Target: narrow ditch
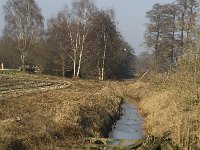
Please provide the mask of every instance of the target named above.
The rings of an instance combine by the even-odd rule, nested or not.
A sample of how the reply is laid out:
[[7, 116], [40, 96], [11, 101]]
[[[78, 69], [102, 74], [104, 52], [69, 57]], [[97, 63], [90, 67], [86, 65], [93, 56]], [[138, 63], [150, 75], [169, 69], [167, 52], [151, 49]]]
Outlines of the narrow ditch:
[[157, 137], [150, 135], [145, 135], [143, 130], [143, 126], [144, 122], [143, 118], [138, 111], [136, 106], [133, 104], [125, 102], [121, 106], [122, 110], [121, 108], [122, 115], [118, 121], [112, 127], [112, 131], [109, 132], [108, 137], [110, 139], [108, 143], [111, 147], [110, 146], [110, 150], [112, 146], [116, 146], [126, 150], [133, 149], [140, 149], [159, 150], [157, 149], [164, 150], [169, 149], [178, 150], [181, 148], [169, 138], [170, 133], [166, 133], [161, 137]]
[[109, 131], [108, 138], [112, 140], [113, 141], [108, 144], [118, 145], [120, 143], [124, 145], [128, 145], [133, 143], [135, 141], [141, 139], [144, 135], [143, 128], [143, 124], [144, 122], [142, 117], [139, 113], [135, 105], [130, 103], [128, 103], [126, 102], [121, 105], [122, 110], [121, 108], [122, 115], [118, 121], [112, 126], [112, 129], [110, 133]]
[[108, 137], [106, 138], [95, 139], [95, 141], [92, 146], [95, 146], [89, 148], [104, 149], [109, 149], [107, 150], [116, 149], [121, 149], [125, 150], [136, 149], [144, 149], [155, 150], [160, 149], [164, 150], [168, 149], [179, 150], [179, 146], [174, 143], [173, 142], [169, 137], [170, 133], [166, 133], [162, 136], [160, 137], [156, 137], [152, 135], [145, 135], [143, 128], [144, 121], [143, 118], [138, 111], [136, 106], [135, 105], [130, 103], [125, 102], [121, 104], [121, 110], [120, 108], [121, 116], [115, 123], [112, 127], [110, 132], [108, 132]]

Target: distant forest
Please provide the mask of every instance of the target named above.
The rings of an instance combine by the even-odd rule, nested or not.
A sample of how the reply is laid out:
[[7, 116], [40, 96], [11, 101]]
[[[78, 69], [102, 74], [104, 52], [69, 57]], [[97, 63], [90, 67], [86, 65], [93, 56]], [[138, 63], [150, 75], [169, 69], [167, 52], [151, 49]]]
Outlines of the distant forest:
[[92, 0], [74, 0], [70, 7], [66, 6], [54, 17], [50, 18], [45, 26], [43, 16], [39, 7], [34, 0], [8, 0], [4, 7], [5, 21], [5, 25], [2, 36], [0, 40], [0, 63], [4, 63], [5, 68], [20, 68], [24, 71], [36, 65], [42, 73], [47, 74], [67, 77], [80, 78], [89, 78], [102, 80], [107, 79], [122, 79], [133, 78], [135, 73], [140, 76], [149, 70], [157, 73], [170, 72], [188, 68], [189, 70], [196, 71], [200, 70], [199, 66], [200, 52], [199, 40], [200, 34], [200, 8], [197, 0], [177, 0], [172, 3], [164, 4], [157, 3], [153, 5], [152, 9], [146, 12], [146, 30], [144, 34], [145, 42], [144, 44], [149, 51], [142, 52], [139, 56], [135, 56], [134, 48], [128, 43], [124, 39], [117, 27], [114, 10], [110, 9], [99, 9]]
[[145, 44], [147, 48], [151, 50], [151, 54], [147, 51], [141, 53], [138, 59], [139, 68], [138, 72], [145, 72], [149, 68], [155, 72], [159, 73], [168, 72], [172, 72], [182, 70], [187, 70], [191, 72], [196, 72], [200, 70], [200, 13], [199, 0], [177, 0], [172, 3], [162, 4], [156, 3], [146, 14], [147, 21], [146, 26], [146, 30], [144, 34], [145, 40]]
[[80, 78], [78, 77], [86, 78], [90, 78], [102, 80], [107, 79], [113, 79], [132, 78], [135, 72], [135, 61], [136, 59], [134, 49], [123, 38], [117, 27], [114, 10], [108, 9], [99, 9], [92, 0], [74, 0], [72, 3], [72, 7], [65, 6], [56, 16], [49, 19], [46, 25], [44, 23], [44, 18], [39, 7], [35, 1], [36, 0], [8, 0], [4, 6], [3, 5], [5, 17], [5, 26], [3, 31], [3, 35], [0, 40], [0, 63], [3, 63], [5, 68], [21, 68], [22, 71], [27, 71], [36, 66], [42, 73], [67, 77]]

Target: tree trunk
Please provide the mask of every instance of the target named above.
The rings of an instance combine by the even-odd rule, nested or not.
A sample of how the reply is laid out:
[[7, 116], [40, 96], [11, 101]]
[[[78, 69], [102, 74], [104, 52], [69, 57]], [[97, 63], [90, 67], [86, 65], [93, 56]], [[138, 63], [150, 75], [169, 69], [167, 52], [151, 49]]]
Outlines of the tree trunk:
[[73, 78], [76, 78], [76, 65], [77, 57], [78, 43], [79, 34], [77, 33], [75, 42], [77, 43], [75, 43], [74, 54], [73, 66], [74, 64], [73, 68], [74, 66], [74, 71]]
[[65, 65], [66, 67], [65, 63], [65, 60], [62, 56], [62, 76], [65, 77]]
[[62, 69], [62, 76], [65, 77], [65, 66], [63, 66]]
[[77, 77], [76, 76], [76, 59], [74, 59], [73, 64], [73, 69], [74, 71], [73, 78]]
[[102, 80], [104, 80], [105, 76], [104, 78], [105, 74], [105, 65], [106, 51], [106, 44], [105, 47], [103, 58], [102, 66], [102, 70], [101, 74], [102, 72], [101, 79]]
[[183, 12], [181, 18], [181, 48], [183, 48], [184, 44], [184, 37], [185, 23], [185, 12]]
[[78, 65], [77, 76], [75, 77], [79, 78], [80, 76], [81, 63], [82, 59], [83, 51], [81, 50], [79, 57], [79, 63]]
[[82, 59], [84, 48], [85, 39], [85, 35], [83, 35], [83, 38], [81, 42], [81, 50], [79, 56], [79, 61], [77, 73], [77, 78], [81, 77], [80, 76], [80, 72], [81, 68]]
[[105, 66], [106, 52], [107, 46], [106, 39], [105, 30], [104, 33], [104, 50], [102, 62], [102, 69], [101, 76], [101, 80], [104, 80], [105, 76], [104, 78], [105, 74]]
[[[157, 67], [159, 56], [158, 49], [160, 34], [160, 27], [158, 24], [157, 32], [156, 40], [155, 45], [155, 52], [154, 56], [153, 65], [152, 67], [155, 72], [157, 72]], [[159, 24], [161, 23], [157, 23]]]
[[172, 57], [171, 55], [171, 60], [170, 60], [172, 64], [174, 62], [174, 58], [175, 48], [174, 43], [175, 45], [175, 35], [176, 21], [176, 14], [174, 14], [173, 19], [173, 29], [172, 33], [173, 31], [172, 35], [173, 33], [172, 37], [173, 35], [172, 40], [172, 55], [171, 53]]
[[24, 73], [25, 71], [25, 55], [21, 54], [21, 61], [22, 65], [21, 68]]
[[98, 61], [98, 66], [97, 64], [98, 72], [98, 79], [101, 80], [101, 69], [99, 59]]

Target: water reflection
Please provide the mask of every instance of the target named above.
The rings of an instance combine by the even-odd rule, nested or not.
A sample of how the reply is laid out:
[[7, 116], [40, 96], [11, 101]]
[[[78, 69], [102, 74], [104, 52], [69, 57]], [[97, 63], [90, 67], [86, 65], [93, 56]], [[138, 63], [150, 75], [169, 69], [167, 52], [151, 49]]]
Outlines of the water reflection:
[[142, 138], [144, 134], [142, 128], [143, 124], [143, 120], [141, 115], [138, 113], [137, 109], [133, 104], [125, 103], [122, 105], [123, 116], [122, 114], [120, 121], [119, 119], [113, 127], [112, 126], [112, 130], [109, 134], [109, 138], [112, 139], [113, 139], [114, 142], [109, 143], [112, 144], [120, 144], [120, 141], [123, 141], [124, 144], [122, 145], [128, 145], [134, 142], [129, 142], [132, 141], [138, 140]]

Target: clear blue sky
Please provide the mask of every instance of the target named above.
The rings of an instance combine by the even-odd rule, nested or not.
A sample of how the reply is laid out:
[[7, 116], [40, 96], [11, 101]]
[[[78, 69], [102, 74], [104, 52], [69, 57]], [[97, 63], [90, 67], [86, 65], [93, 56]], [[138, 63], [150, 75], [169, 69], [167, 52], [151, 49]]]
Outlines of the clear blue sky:
[[[125, 39], [126, 40], [135, 48], [136, 54], [139, 54], [140, 52], [145, 50], [144, 47], [139, 46], [144, 42], [143, 34], [145, 29], [144, 25], [146, 21], [145, 17], [146, 11], [150, 10], [155, 3], [167, 3], [175, 1], [173, 0], [94, 0], [99, 8], [113, 8], [115, 9], [116, 17], [118, 23], [118, 27], [122, 34]], [[56, 15], [57, 12], [63, 8], [67, 3], [69, 6], [72, 1], [73, 0], [36, 0], [36, 1], [42, 10], [43, 15], [45, 16], [45, 20], [46, 20], [52, 16]], [[2, 6], [6, 3], [6, 0], [0, 0], [0, 30], [2, 30], [4, 26], [4, 18]]]

